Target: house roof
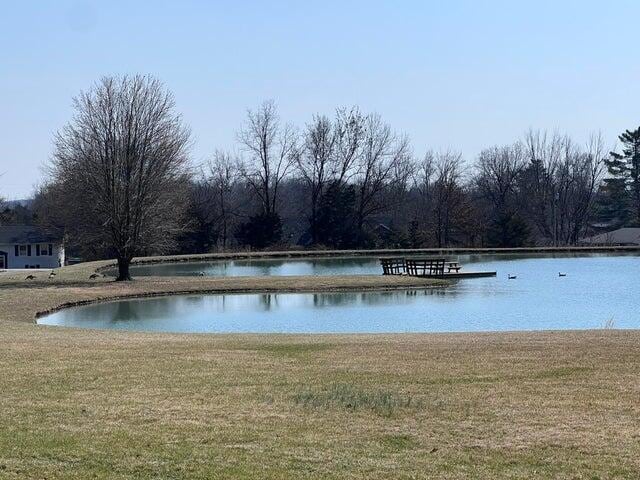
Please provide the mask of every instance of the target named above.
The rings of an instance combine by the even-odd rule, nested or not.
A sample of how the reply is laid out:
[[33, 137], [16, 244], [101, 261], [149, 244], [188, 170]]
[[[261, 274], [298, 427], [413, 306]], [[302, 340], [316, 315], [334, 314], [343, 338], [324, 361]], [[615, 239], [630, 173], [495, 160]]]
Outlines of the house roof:
[[0, 227], [0, 244], [29, 244], [51, 242], [58, 242], [61, 240], [58, 236], [50, 234], [40, 228], [35, 226], [15, 225], [5, 225]]
[[621, 245], [640, 245], [640, 228], [625, 227], [613, 231], [600, 234], [583, 239], [581, 242], [591, 244], [610, 245], [614, 244]]

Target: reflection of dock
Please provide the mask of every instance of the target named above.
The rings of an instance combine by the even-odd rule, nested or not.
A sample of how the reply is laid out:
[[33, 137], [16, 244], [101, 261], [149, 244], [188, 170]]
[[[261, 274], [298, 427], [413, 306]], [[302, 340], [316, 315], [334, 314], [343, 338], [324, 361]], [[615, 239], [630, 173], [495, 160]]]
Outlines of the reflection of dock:
[[404, 275], [416, 277], [441, 278], [449, 278], [453, 279], [470, 278], [491, 277], [496, 276], [496, 272], [466, 272], [462, 271], [462, 266], [456, 261], [450, 261], [444, 258], [381, 258], [380, 260], [383, 270], [383, 275]]
[[438, 278], [457, 279], [472, 278], [493, 277], [497, 276], [495, 271], [467, 271], [465, 272], [457, 272], [445, 273], [439, 276], [434, 275], [433, 277]]

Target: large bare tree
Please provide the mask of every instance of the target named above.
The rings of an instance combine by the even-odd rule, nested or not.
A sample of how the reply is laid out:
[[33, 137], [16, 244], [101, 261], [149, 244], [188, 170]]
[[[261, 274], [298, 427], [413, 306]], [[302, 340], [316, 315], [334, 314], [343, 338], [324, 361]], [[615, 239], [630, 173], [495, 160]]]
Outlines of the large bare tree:
[[238, 133], [238, 139], [248, 157], [241, 163], [240, 173], [260, 201], [263, 213], [267, 215], [277, 214], [280, 186], [296, 161], [297, 139], [295, 131], [289, 124], [281, 125], [275, 102], [267, 101], [262, 104], [257, 111], [249, 110], [246, 123]]
[[434, 179], [432, 188], [433, 214], [433, 226], [435, 239], [437, 247], [445, 247], [450, 245], [453, 239], [454, 227], [459, 226], [466, 215], [466, 198], [462, 186], [464, 170], [462, 154], [455, 152], [447, 151], [433, 155], [433, 163]]
[[378, 115], [371, 114], [366, 117], [361, 142], [359, 160], [355, 179], [357, 194], [356, 212], [358, 229], [362, 232], [366, 220], [372, 215], [383, 210], [388, 206], [382, 202], [381, 194], [395, 181], [405, 181], [406, 177], [394, 174], [407, 171], [403, 166], [410, 160], [411, 154], [408, 137], [396, 135], [388, 125], [384, 123]]
[[585, 148], [576, 145], [568, 136], [537, 131], [530, 131], [525, 138], [528, 164], [523, 174], [523, 190], [528, 200], [527, 205], [529, 213], [539, 232], [546, 242], [556, 246], [574, 244], [585, 232], [592, 209], [596, 193], [604, 171], [604, 147], [602, 139], [599, 135], [592, 135]]
[[362, 152], [362, 144], [365, 132], [365, 128], [366, 116], [362, 114], [356, 106], [349, 109], [341, 108], [337, 110], [334, 130], [335, 136], [335, 178], [338, 184], [349, 182], [354, 175], [358, 172], [358, 164], [360, 160]]
[[496, 212], [500, 212], [507, 208], [517, 190], [519, 177], [526, 165], [526, 157], [524, 148], [520, 141], [510, 145], [485, 149], [480, 153], [476, 167], [477, 168], [476, 183], [480, 191], [491, 203]]
[[332, 123], [326, 116], [314, 116], [312, 122], [308, 124], [303, 135], [303, 144], [297, 156], [297, 163], [298, 171], [309, 192], [309, 219], [311, 238], [314, 245], [317, 241], [317, 227], [318, 209], [322, 196], [330, 182], [336, 178], [336, 154], [335, 150], [336, 140], [336, 133]]
[[74, 99], [75, 117], [55, 136], [55, 150], [51, 164], [52, 182], [58, 186], [70, 233], [82, 244], [93, 243], [116, 257], [118, 264], [118, 280], [130, 280], [129, 266], [133, 256], [148, 253], [159, 253], [171, 248], [175, 236], [182, 228], [181, 218], [182, 194], [188, 159], [189, 132], [176, 112], [173, 96], [153, 77], [137, 76], [105, 77]]

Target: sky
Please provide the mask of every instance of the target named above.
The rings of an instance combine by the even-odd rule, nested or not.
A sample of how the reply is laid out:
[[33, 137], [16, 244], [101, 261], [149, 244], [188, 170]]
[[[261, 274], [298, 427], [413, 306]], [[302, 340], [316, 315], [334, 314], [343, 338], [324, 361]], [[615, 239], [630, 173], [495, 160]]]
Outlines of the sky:
[[236, 134], [248, 110], [268, 99], [276, 101], [283, 121], [302, 126], [316, 113], [332, 115], [337, 107], [357, 105], [365, 112], [378, 112], [396, 131], [409, 134], [417, 157], [429, 150], [459, 150], [470, 163], [483, 148], [513, 142], [531, 128], [564, 132], [583, 143], [591, 133], [601, 132], [609, 148], [615, 148], [618, 133], [640, 126], [640, 63], [637, 50], [640, 4], [637, 0], [433, 1], [239, 1], [0, 0], [0, 195], [8, 199], [28, 198], [45, 179], [43, 167], [51, 157], [53, 134], [72, 118], [72, 98], [106, 74], [154, 74], [174, 93], [177, 106], [193, 133], [192, 159], [195, 164], [205, 161], [217, 149], [237, 149]]

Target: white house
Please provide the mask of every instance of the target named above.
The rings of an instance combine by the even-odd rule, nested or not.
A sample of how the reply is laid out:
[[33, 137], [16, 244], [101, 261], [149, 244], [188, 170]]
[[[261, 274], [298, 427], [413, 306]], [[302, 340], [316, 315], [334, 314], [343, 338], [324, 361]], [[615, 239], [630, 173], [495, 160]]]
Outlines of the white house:
[[51, 235], [34, 226], [0, 226], [0, 269], [56, 268], [65, 264], [65, 252], [62, 239]]

